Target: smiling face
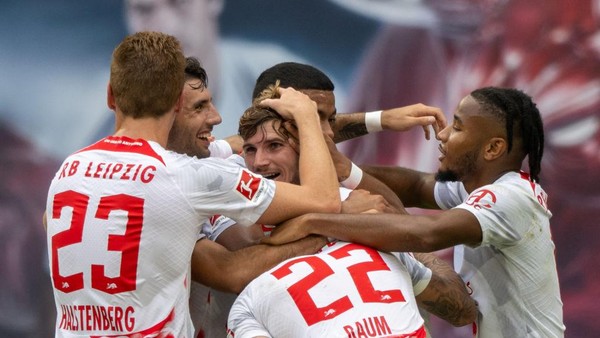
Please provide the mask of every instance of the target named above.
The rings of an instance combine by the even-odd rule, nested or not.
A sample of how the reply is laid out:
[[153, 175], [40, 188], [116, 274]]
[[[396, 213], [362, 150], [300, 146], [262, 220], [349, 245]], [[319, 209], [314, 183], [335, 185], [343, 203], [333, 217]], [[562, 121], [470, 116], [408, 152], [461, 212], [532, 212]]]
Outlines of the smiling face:
[[276, 181], [300, 184], [298, 162], [299, 156], [290, 143], [290, 142], [277, 132], [281, 124], [280, 120], [270, 120], [258, 126], [258, 129], [254, 135], [245, 140], [243, 147], [245, 161], [248, 169], [265, 177]]
[[[260, 174], [269, 179], [287, 183], [300, 184], [299, 173], [299, 155], [292, 144], [292, 140], [278, 132], [281, 125], [281, 120], [275, 117], [259, 125], [256, 129], [256, 133], [250, 136], [245, 139], [243, 148], [246, 165], [253, 172]], [[331, 124], [335, 121], [336, 114], [335, 101], [335, 97], [332, 91], [316, 90], [299, 90], [311, 98], [317, 105], [321, 128], [324, 134], [333, 138], [333, 132]]]
[[222, 119], [212, 102], [212, 95], [209, 89], [202, 85], [201, 81], [197, 79], [191, 79], [185, 82], [182, 98], [182, 110], [177, 114], [171, 130], [169, 136], [167, 147], [171, 150], [200, 158], [204, 158], [210, 156], [210, 152], [208, 148], [212, 138], [211, 133], [214, 126], [221, 123]]
[[441, 143], [439, 147], [441, 154], [439, 158], [440, 164], [436, 178], [439, 181], [463, 181], [475, 177], [480, 169], [483, 149], [485, 142], [489, 137], [493, 122], [490, 117], [485, 117], [480, 114], [480, 104], [470, 96], [466, 96], [460, 103], [454, 115], [453, 123], [449, 125], [439, 133]]

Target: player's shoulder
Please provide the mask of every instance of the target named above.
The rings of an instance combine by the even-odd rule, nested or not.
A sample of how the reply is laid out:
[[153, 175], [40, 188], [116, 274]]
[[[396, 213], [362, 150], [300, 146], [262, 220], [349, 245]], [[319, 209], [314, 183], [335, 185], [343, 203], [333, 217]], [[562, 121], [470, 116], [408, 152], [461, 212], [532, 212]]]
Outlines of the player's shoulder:
[[209, 171], [230, 172], [235, 173], [239, 172], [241, 166], [235, 161], [229, 159], [215, 158], [212, 157], [200, 159], [194, 156], [190, 156], [170, 151], [167, 151], [167, 155], [168, 166], [175, 170]]
[[527, 173], [521, 172], [508, 172], [492, 183], [475, 189], [470, 195], [479, 195], [487, 193], [491, 196], [510, 196], [511, 199], [518, 200], [528, 200], [534, 197], [544, 190], [542, 188], [538, 183], [531, 181], [530, 177]]

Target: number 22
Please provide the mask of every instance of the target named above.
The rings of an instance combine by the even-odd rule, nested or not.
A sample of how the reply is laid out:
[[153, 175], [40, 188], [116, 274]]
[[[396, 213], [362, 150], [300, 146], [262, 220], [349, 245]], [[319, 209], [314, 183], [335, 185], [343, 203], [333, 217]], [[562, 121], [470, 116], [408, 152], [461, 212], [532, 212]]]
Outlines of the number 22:
[[[288, 288], [289, 293], [309, 326], [319, 322], [333, 318], [353, 308], [353, 304], [347, 295], [323, 307], [318, 307], [307, 291], [313, 287], [334, 272], [328, 264], [317, 256], [307, 256], [291, 260], [271, 273], [275, 278], [280, 279], [292, 273], [290, 267], [301, 261], [311, 266], [313, 271], [305, 277]], [[327, 254], [337, 259], [341, 259], [350, 256], [350, 250], [361, 250], [367, 253], [372, 260], [355, 264], [347, 268], [363, 302], [368, 303], [383, 303], [404, 302], [405, 298], [400, 290], [375, 290], [368, 276], [368, 272], [377, 271], [391, 271], [377, 250], [354, 244], [348, 244]]]

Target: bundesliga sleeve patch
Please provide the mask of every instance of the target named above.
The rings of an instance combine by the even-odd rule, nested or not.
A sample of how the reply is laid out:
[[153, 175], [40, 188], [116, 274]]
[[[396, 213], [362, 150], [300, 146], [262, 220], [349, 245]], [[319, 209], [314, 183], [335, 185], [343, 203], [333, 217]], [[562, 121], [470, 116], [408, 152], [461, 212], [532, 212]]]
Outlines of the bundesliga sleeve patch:
[[253, 200], [256, 195], [259, 191], [261, 186], [262, 177], [253, 174], [247, 170], [243, 169], [241, 173], [240, 177], [236, 186], [236, 190], [246, 198], [249, 200]]

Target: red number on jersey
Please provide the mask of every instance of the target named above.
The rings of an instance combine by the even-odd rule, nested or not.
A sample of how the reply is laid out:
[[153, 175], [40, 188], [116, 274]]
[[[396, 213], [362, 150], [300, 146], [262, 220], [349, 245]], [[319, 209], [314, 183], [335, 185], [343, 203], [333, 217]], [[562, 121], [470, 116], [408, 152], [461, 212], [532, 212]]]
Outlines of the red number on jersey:
[[[291, 260], [271, 273], [275, 278], [280, 279], [292, 273], [290, 267], [302, 261], [310, 266], [314, 271], [287, 289], [289, 293], [306, 322], [309, 326], [319, 322], [333, 318], [355, 307], [347, 295], [324, 307], [318, 308], [309, 293], [310, 289], [326, 278], [334, 273], [330, 266], [318, 256], [307, 256]], [[404, 302], [405, 298], [400, 290], [389, 290], [381, 291], [375, 289], [368, 275], [369, 272], [380, 271], [391, 271], [377, 250], [354, 244], [348, 244], [327, 254], [336, 259], [341, 259], [351, 255], [350, 251], [361, 250], [367, 253], [372, 260], [358, 263], [347, 267], [363, 303], [383, 303]]]
[[[139, 249], [143, 219], [143, 213], [144, 199], [121, 194], [101, 198], [95, 216], [96, 218], [107, 220], [111, 211], [118, 210], [125, 210], [128, 215], [125, 233], [121, 235], [109, 235], [107, 250], [121, 252], [121, 257], [120, 275], [116, 277], [106, 277], [105, 272], [105, 266], [97, 264], [91, 265], [91, 272], [92, 288], [111, 294], [136, 290], [137, 269]], [[61, 211], [66, 207], [73, 208], [70, 228], [56, 234], [52, 238], [52, 277], [55, 288], [66, 293], [72, 292], [83, 288], [83, 271], [66, 277], [60, 274], [58, 249], [82, 242], [84, 222], [88, 207], [89, 196], [70, 190], [55, 195], [52, 218], [60, 218]]]
[[89, 197], [71, 190], [55, 194], [52, 215], [53, 218], [59, 218], [63, 208], [68, 207], [72, 207], [72, 216], [70, 228], [54, 235], [51, 241], [52, 259], [52, 275], [54, 286], [57, 289], [67, 293], [83, 288], [83, 274], [82, 272], [68, 276], [64, 276], [60, 275], [58, 255], [58, 249], [81, 242], [82, 238], [85, 215], [88, 205]]
[[322, 259], [317, 256], [309, 256], [292, 260], [288, 262], [271, 274], [278, 279], [280, 279], [292, 273], [290, 267], [300, 262], [306, 263], [313, 268], [312, 272], [304, 278], [288, 288], [288, 291], [297, 305], [308, 325], [312, 325], [321, 321], [336, 317], [338, 315], [352, 308], [353, 306], [348, 296], [343, 297], [323, 307], [318, 308], [308, 291], [313, 287], [328, 276], [333, 274], [333, 270]]
[[383, 303], [404, 302], [405, 298], [400, 290], [375, 290], [368, 276], [368, 272], [379, 271], [391, 271], [377, 250], [353, 244], [348, 244], [328, 254], [337, 259], [340, 259], [351, 255], [350, 251], [355, 250], [363, 250], [371, 257], [372, 261], [362, 262], [349, 267], [348, 270], [364, 303]]

